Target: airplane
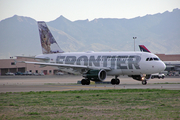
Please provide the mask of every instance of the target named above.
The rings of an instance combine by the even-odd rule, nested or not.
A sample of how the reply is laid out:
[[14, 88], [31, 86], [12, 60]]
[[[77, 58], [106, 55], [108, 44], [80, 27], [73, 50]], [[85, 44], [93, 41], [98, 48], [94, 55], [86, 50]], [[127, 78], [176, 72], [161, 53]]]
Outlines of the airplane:
[[26, 58], [31, 58], [37, 60], [38, 62], [25, 61], [21, 61], [21, 62], [30, 64], [34, 64], [42, 66], [52, 66], [57, 67], [63, 71], [65, 69], [71, 69], [74, 71], [81, 73], [84, 78], [81, 80], [81, 84], [84, 85], [89, 85], [91, 81], [95, 81], [102, 82], [105, 80], [107, 76], [115, 76], [111, 81], [111, 85], [116, 85], [120, 84], [120, 80], [117, 78], [121, 75], [127, 75], [132, 78], [136, 80], [141, 81], [143, 85], [146, 85], [148, 80], [151, 78], [151, 74], [156, 73], [162, 71], [166, 68], [165, 64], [154, 54], [153, 53], [139, 52], [135, 51], [131, 52], [96, 52], [92, 51], [84, 52], [64, 52], [59, 46], [44, 21], [41, 21], [37, 22], [38, 25], [41, 44], [42, 50], [42, 54], [38, 55], [34, 57], [28, 57]]

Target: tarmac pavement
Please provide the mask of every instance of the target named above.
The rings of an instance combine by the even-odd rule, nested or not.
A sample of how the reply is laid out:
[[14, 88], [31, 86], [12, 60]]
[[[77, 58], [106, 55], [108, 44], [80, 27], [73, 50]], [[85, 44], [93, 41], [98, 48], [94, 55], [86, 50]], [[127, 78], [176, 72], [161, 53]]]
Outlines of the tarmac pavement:
[[[142, 86], [141, 81], [137, 81], [129, 77], [125, 76], [121, 76], [119, 77], [120, 81], [120, 85], [102, 84], [96, 84], [93, 82], [89, 85], [85, 85], [77, 84], [77, 81], [79, 81], [83, 78], [81, 76], [67, 75], [60, 76], [58, 75], [50, 75], [48, 76], [0, 76], [0, 93], [9, 92], [20, 92], [39, 91], [58, 91], [77, 90], [86, 90], [115, 89], [163, 89], [180, 90], [180, 77], [167, 77], [163, 79], [157, 79], [157, 78], [149, 80], [147, 85], [143, 85]], [[110, 77], [108, 76], [106, 80], [104, 81], [110, 81], [113, 77], [114, 76]]]

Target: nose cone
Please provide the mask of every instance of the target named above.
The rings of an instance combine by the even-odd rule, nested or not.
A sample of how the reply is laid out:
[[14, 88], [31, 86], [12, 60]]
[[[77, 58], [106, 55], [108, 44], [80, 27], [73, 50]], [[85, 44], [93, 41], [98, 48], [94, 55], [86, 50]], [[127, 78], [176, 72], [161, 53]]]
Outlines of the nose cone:
[[161, 61], [161, 63], [159, 67], [160, 70], [163, 71], [164, 71], [166, 67], [165, 63]]

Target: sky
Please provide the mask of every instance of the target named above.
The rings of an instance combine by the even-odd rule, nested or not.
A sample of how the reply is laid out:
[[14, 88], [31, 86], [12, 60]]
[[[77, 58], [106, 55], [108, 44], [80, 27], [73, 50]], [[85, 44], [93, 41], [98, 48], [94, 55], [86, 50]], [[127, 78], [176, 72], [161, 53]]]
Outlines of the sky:
[[180, 8], [180, 0], [0, 0], [0, 21], [7, 18], [11, 17], [15, 15], [30, 17], [38, 21], [44, 21], [48, 22], [54, 20], [60, 16], [61, 15], [62, 15], [66, 18], [72, 21], [89, 19], [90, 21], [97, 18], [126, 18], [128, 19], [140, 16], [144, 16], [148, 14], [151, 14], [162, 13], [166, 11], [171, 11], [176, 8]]

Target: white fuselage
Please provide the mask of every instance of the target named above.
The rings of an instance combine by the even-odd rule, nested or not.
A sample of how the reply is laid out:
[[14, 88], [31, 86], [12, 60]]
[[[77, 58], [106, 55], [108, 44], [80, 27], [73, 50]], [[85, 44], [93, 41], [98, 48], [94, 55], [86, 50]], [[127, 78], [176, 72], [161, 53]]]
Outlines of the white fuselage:
[[[107, 74], [110, 75], [134, 75], [147, 74], [151, 74], [163, 71], [165, 68], [166, 67], [164, 63], [155, 55], [151, 53], [143, 52], [71, 52], [67, 53], [61, 53], [49, 54], [45, 54], [37, 55], [36, 58], [49, 58], [49, 61], [45, 61], [49, 63], [61, 64], [78, 65], [94, 67], [101, 69], [105, 68], [109, 68], [112, 70], [107, 71]], [[149, 58], [149, 60], [146, 59]], [[151, 61], [150, 59], [151, 57]]]

